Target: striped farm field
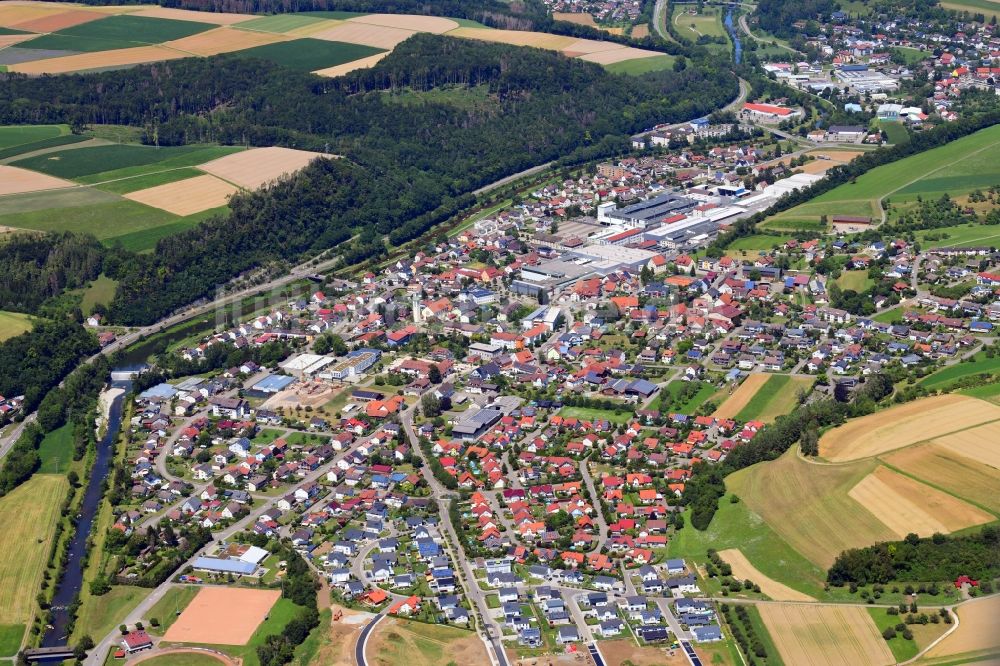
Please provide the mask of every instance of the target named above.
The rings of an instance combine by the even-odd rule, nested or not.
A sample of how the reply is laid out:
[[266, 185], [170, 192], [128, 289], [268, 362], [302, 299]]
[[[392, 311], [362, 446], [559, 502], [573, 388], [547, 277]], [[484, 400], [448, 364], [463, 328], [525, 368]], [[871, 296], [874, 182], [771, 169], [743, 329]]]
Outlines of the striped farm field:
[[354, 44], [384, 49], [391, 49], [418, 32], [411, 30], [360, 23], [344, 22], [331, 28], [311, 34], [310, 37], [317, 40], [323, 40]]
[[528, 46], [556, 50], [563, 50], [579, 40], [575, 38], [536, 32], [490, 29], [468, 28], [463, 27], [449, 32], [449, 36], [483, 40], [521, 46]]
[[225, 53], [236, 52], [259, 47], [285, 41], [289, 38], [282, 35], [236, 29], [223, 26], [209, 31], [180, 39], [167, 42], [162, 46], [170, 48], [185, 54], [201, 56], [205, 57]]
[[272, 16], [260, 17], [235, 24], [239, 29], [286, 34], [310, 26], [328, 21], [320, 17], [295, 14], [280, 14]]
[[253, 18], [253, 15], [247, 14], [216, 12], [208, 12], [162, 7], [151, 7], [137, 11], [131, 14], [140, 17], [167, 19], [179, 21], [202, 22], [218, 25], [231, 25], [243, 22]]
[[133, 48], [126, 48], [50, 58], [34, 61], [20, 63], [8, 66], [9, 71], [28, 74], [58, 74], [100, 69], [123, 67], [182, 58], [186, 55], [175, 50], [159, 46], [144, 46]]
[[864, 607], [798, 604], [762, 604], [757, 607], [764, 623], [785, 664], [820, 664], [826, 666], [888, 666], [895, 663], [895, 659], [873, 620]]
[[856, 460], [881, 454], [944, 435], [1000, 419], [1000, 406], [968, 396], [949, 394], [926, 398], [880, 411], [858, 419], [854, 419], [826, 433], [819, 440], [819, 455], [826, 459], [837, 462]]
[[971, 600], [960, 605], [956, 610], [959, 620], [958, 628], [930, 649], [925, 656], [927, 660], [919, 663], [950, 664], [1000, 664], [1000, 644], [997, 640], [997, 619], [1000, 615], [1000, 594]]
[[238, 191], [237, 187], [212, 175], [201, 175], [196, 177], [165, 184], [133, 192], [125, 195], [127, 199], [169, 212], [179, 216], [185, 216], [226, 205], [230, 197]]
[[758, 464], [731, 474], [726, 480], [727, 488], [735, 494], [795, 550], [825, 570], [842, 551], [896, 538], [896, 533], [881, 521], [863, 505], [849, 496], [848, 492], [876, 468], [878, 463], [872, 459], [841, 465], [817, 465], [799, 458], [794, 447], [776, 460]]
[[580, 56], [580, 59], [602, 65], [610, 65], [645, 58], [650, 58], [662, 55], [656, 52], [630, 47], [625, 47], [618, 49], [610, 50], [591, 53]]
[[799, 391], [807, 391], [814, 381], [812, 377], [802, 376], [780, 375], [770, 375], [767, 381], [752, 397], [743, 409], [739, 410], [735, 418], [740, 421], [759, 420], [767, 423], [772, 422], [779, 416], [790, 413], [799, 403]]
[[926, 481], [950, 494], [1000, 515], [1000, 495], [997, 491], [1000, 486], [1000, 470], [982, 463], [969, 455], [962, 455], [941, 446], [935, 440], [895, 451], [881, 457], [883, 462], [909, 476]]
[[201, 165], [201, 170], [246, 189], [255, 189], [281, 177], [302, 169], [315, 159], [322, 157], [334, 157], [313, 152], [276, 147], [254, 149], [226, 156]]
[[717, 418], [735, 418], [747, 405], [769, 380], [772, 376], [764, 373], [752, 373], [740, 385], [716, 410], [713, 415]]
[[994, 516], [946, 493], [884, 467], [879, 466], [850, 490], [847, 495], [864, 506], [901, 538], [912, 532], [925, 537], [938, 533], [944, 534], [993, 521]]
[[351, 23], [362, 23], [385, 27], [437, 34], [441, 34], [461, 27], [455, 20], [442, 17], [415, 15], [383, 14], [370, 14], [347, 19]]
[[159, 18], [151, 18], [132, 15], [105, 16], [97, 20], [75, 25], [21, 44], [21, 48], [58, 49], [91, 52], [158, 44], [166, 41], [179, 39], [214, 28], [212, 24]]

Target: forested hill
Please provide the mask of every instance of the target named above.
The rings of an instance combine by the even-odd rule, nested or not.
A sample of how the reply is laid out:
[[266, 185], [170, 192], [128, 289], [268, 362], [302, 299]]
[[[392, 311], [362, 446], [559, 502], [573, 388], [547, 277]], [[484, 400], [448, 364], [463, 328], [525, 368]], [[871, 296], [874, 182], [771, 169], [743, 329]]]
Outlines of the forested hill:
[[[599, 66], [546, 51], [419, 34], [401, 44], [377, 66], [333, 81], [291, 71], [266, 62], [229, 57], [178, 60], [122, 71], [32, 79], [0, 73], [0, 124], [29, 122], [118, 123], [145, 127], [147, 140], [165, 144], [205, 141], [289, 146], [338, 153], [347, 159], [318, 164], [268, 191], [233, 198], [231, 215], [162, 241], [153, 254], [141, 257], [117, 250], [105, 258], [104, 272], [122, 282], [110, 314], [121, 323], [147, 323], [203, 295], [238, 272], [276, 260], [293, 260], [358, 235], [346, 251], [351, 262], [385, 252], [384, 234], [394, 246], [414, 238], [455, 211], [475, 188], [524, 169], [556, 158], [595, 157], [627, 149], [629, 134], [660, 122], [690, 119], [719, 108], [738, 94], [738, 80], [727, 70], [691, 66], [680, 72], [655, 72], [632, 78], [611, 74]], [[450, 86], [449, 95], [425, 96], [426, 90]], [[402, 106], [391, 91], [405, 89], [406, 105]]]
[[757, 7], [756, 13], [761, 27], [768, 32], [777, 36], [787, 38], [801, 33], [792, 25], [798, 20], [814, 20], [821, 15], [827, 16], [837, 9], [837, 4], [832, 0], [761, 0]]

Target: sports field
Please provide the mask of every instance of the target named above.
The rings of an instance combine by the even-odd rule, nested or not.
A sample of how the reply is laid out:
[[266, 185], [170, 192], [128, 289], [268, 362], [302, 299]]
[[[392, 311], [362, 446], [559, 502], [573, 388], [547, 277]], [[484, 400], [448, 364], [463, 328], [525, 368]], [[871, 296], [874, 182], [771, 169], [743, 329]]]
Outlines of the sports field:
[[28, 315], [16, 312], [0, 311], [0, 342], [24, 333], [32, 328], [32, 322]]
[[757, 607], [765, 625], [786, 664], [821, 664], [827, 666], [887, 666], [896, 662], [893, 656], [865, 607], [847, 606], [788, 604], [762, 604]]
[[199, 592], [200, 588], [193, 586], [177, 586], [169, 589], [159, 601], [148, 612], [148, 620], [157, 619], [159, 623], [159, 627], [150, 627], [149, 632], [161, 635], [170, 628]]
[[1000, 126], [993, 126], [942, 146], [872, 170], [850, 183], [844, 184], [805, 203], [775, 216], [775, 220], [784, 218], [818, 220], [821, 215], [867, 215], [879, 219], [881, 215], [880, 201], [888, 197], [895, 203], [916, 199], [918, 195], [927, 198], [934, 198], [944, 192], [954, 196], [1000, 183], [1000, 163], [993, 157], [1000, 144]]
[[856, 460], [880, 454], [981, 424], [1000, 419], [1000, 406], [963, 395], [950, 394], [927, 398], [889, 408], [849, 422], [824, 434], [819, 441], [819, 454], [824, 458], [836, 462]]
[[175, 642], [216, 644], [223, 645], [245, 645], [249, 640], [280, 596], [280, 591], [217, 587], [203, 587], [164, 635], [164, 640]]
[[36, 474], [0, 500], [0, 525], [5, 526], [0, 535], [0, 625], [27, 624], [38, 607], [35, 600], [51, 548], [51, 543], [60, 508], [69, 487], [64, 475]]
[[720, 557], [731, 566], [733, 577], [741, 581], [750, 580], [761, 588], [761, 592], [776, 601], [816, 601], [812, 597], [787, 586], [766, 576], [753, 565], [739, 549], [727, 549], [718, 552]]

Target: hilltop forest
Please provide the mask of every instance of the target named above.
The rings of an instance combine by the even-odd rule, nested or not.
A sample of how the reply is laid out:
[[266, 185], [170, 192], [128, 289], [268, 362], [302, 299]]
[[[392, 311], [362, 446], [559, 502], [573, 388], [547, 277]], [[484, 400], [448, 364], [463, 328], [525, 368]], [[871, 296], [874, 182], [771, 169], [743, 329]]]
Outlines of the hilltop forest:
[[[383, 254], [388, 246], [411, 240], [471, 202], [471, 190], [550, 159], [577, 161], [626, 151], [630, 134], [657, 123], [694, 118], [722, 106], [738, 94], [737, 79], [728, 71], [705, 66], [625, 78], [593, 64], [546, 51], [420, 34], [401, 44], [376, 67], [336, 79], [323, 79], [266, 62], [229, 57], [178, 60], [121, 71], [31, 79], [17, 74], [0, 74], [0, 123], [125, 124], [144, 128], [146, 142], [168, 145], [202, 142], [286, 146], [340, 154], [344, 159], [323, 160], [271, 188], [233, 197], [228, 216], [211, 219], [188, 231], [160, 241], [155, 252], [142, 256], [116, 248], [104, 252], [102, 270], [121, 284], [107, 315], [118, 324], [147, 324], [204, 295], [236, 274], [275, 262], [294, 261], [337, 245], [347, 264]], [[62, 275], [44, 284], [45, 293], [27, 293], [44, 287], [9, 280], [0, 294], [0, 308], [21, 309], [75, 281]], [[83, 267], [93, 273], [92, 240], [79, 239]], [[67, 237], [41, 239], [60, 251], [67, 252]], [[31, 247], [38, 272], [44, 272], [43, 249]], [[390, 91], [404, 92], [409, 99], [403, 113]], [[451, 95], [429, 99], [423, 93], [447, 86]], [[467, 104], [462, 92], [473, 90], [486, 101]], [[5, 264], [8, 246], [0, 246], [0, 265]]]

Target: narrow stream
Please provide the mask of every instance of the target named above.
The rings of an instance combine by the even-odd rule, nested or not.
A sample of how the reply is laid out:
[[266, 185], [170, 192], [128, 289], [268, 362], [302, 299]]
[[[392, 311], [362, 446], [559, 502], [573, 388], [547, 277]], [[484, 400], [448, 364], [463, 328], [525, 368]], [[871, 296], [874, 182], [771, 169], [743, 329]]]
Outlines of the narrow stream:
[[42, 647], [54, 647], [66, 645], [68, 640], [67, 629], [70, 619], [67, 609], [81, 589], [83, 582], [83, 562], [87, 541], [102, 499], [102, 484], [110, 469], [114, 455], [114, 443], [120, 430], [123, 413], [124, 401], [131, 387], [131, 381], [114, 381], [111, 387], [125, 390], [111, 404], [106, 432], [97, 445], [96, 458], [87, 483], [77, 520], [75, 533], [70, 543], [66, 568], [56, 588], [52, 603], [51, 624], [43, 636]]
[[733, 17], [733, 6], [729, 5], [724, 21], [724, 24], [734, 45], [734, 60], [738, 65], [741, 61], [742, 55], [742, 44], [739, 34], [739, 30], [735, 27]]

